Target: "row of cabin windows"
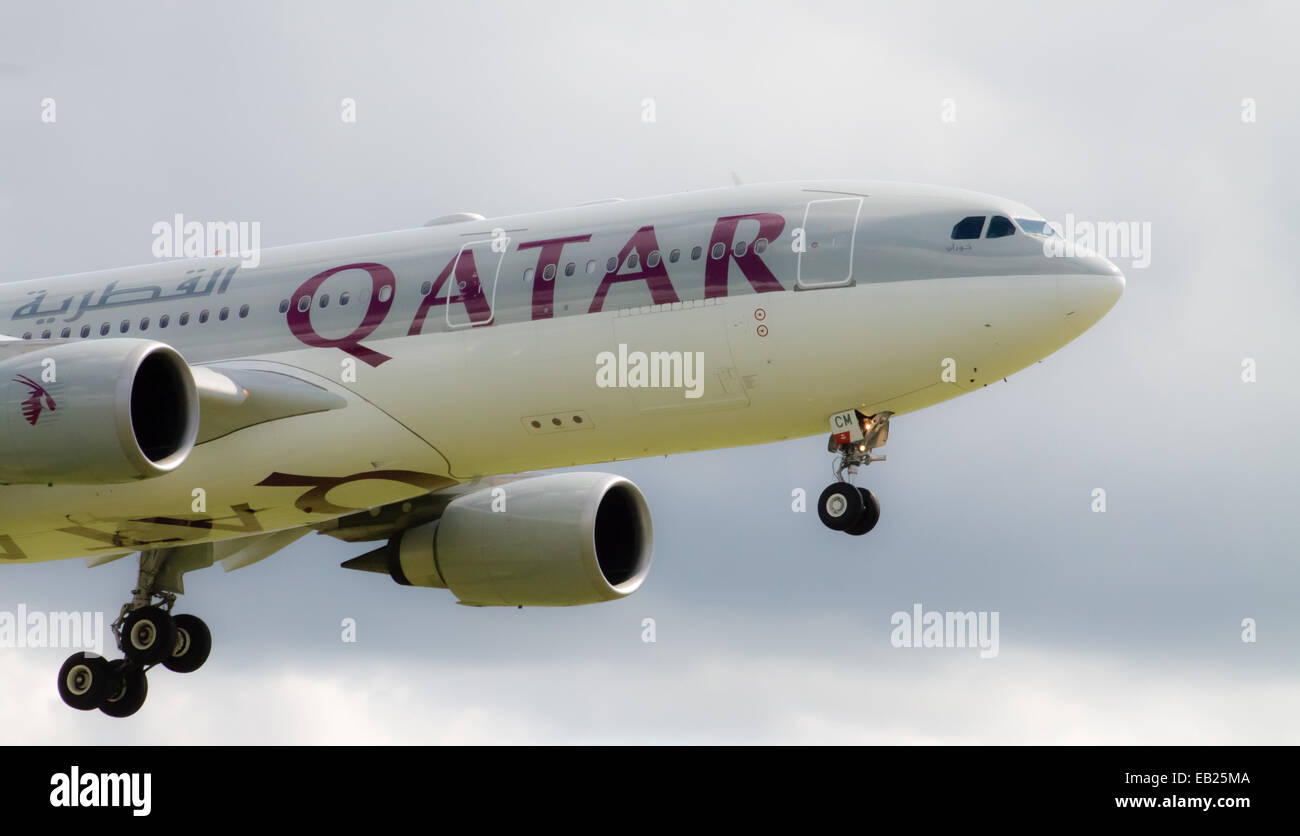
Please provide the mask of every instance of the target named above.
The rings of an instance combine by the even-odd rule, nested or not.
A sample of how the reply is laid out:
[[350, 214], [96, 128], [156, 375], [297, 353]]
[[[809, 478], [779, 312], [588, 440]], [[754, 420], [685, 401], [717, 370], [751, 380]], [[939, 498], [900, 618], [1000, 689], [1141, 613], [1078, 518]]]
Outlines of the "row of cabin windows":
[[[658, 268], [664, 257], [659, 250], [653, 250], [645, 256], [645, 266], [650, 269]], [[727, 253], [727, 246], [721, 242], [716, 242], [709, 251], [709, 257], [714, 260], [722, 259]], [[607, 274], [616, 273], [620, 268], [619, 259], [613, 255], [606, 259], [603, 271]], [[736, 241], [732, 248], [733, 255], [738, 258], [743, 256], [750, 250], [750, 245], [744, 241]], [[627, 256], [623, 266], [627, 269], [637, 269], [640, 265], [640, 256], [634, 251]], [[542, 272], [542, 280], [552, 281], [557, 275], [557, 265], [548, 263]], [[767, 250], [769, 243], [767, 239], [760, 238], [753, 242], [753, 253], [761, 255]], [[585, 274], [595, 276], [600, 265], [596, 259], [589, 259], [585, 266]], [[668, 252], [667, 259], [668, 263], [678, 263], [683, 255], [683, 251], [677, 247]], [[704, 253], [703, 247], [697, 245], [691, 249], [689, 256], [692, 261], [699, 261]], [[577, 272], [577, 262], [569, 262], [563, 268], [564, 276], [571, 277]], [[523, 279], [526, 283], [533, 278], [535, 270], [530, 266], [523, 271]], [[428, 295], [427, 283], [423, 293]]]
[[[961, 220], [953, 227], [951, 238], [955, 240], [978, 239], [984, 231], [986, 216], [971, 216]], [[1016, 229], [1009, 218], [999, 215], [993, 217], [983, 238], [990, 239], [1013, 235]], [[662, 262], [661, 251], [653, 250], [645, 256], [645, 266], [652, 270]], [[723, 242], [716, 242], [710, 250], [709, 257], [714, 260], [722, 259], [728, 252]], [[746, 241], [736, 241], [731, 250], [736, 258], [743, 257], [751, 247]], [[769, 246], [768, 239], [760, 238], [752, 243], [753, 252], [761, 256]], [[625, 261], [625, 269], [638, 269], [640, 262], [638, 252], [632, 251]], [[611, 255], [605, 262], [605, 273], [616, 273], [620, 266], [617, 257]], [[552, 281], [557, 275], [557, 264], [547, 264], [541, 276], [546, 281]], [[302, 295], [296, 305], [299, 312], [305, 312], [311, 306], [312, 296]], [[668, 252], [668, 263], [680, 262], [683, 252], [679, 247]], [[598, 268], [597, 259], [589, 259], [585, 266], [586, 275], [596, 275]], [[564, 267], [564, 275], [571, 278], [577, 271], [577, 262], [568, 262]], [[699, 261], [703, 254], [703, 248], [697, 245], [690, 250], [690, 260]], [[391, 286], [380, 288], [379, 301], [386, 302], [391, 296]], [[170, 325], [170, 316], [165, 314], [158, 318], [157, 327], [163, 329]], [[350, 293], [346, 291], [338, 295], [338, 304], [345, 306], [350, 303]], [[190, 322], [190, 313], [184, 312], [178, 316], [178, 325], [185, 326]], [[317, 302], [320, 308], [328, 307], [331, 296], [323, 293]], [[119, 333], [129, 333], [131, 321], [123, 319], [119, 326]], [[421, 295], [426, 296], [432, 291], [432, 283], [426, 280], [421, 287]], [[525, 283], [533, 278], [535, 270], [530, 266], [522, 273]], [[279, 313], [287, 313], [291, 303], [288, 298], [279, 303]], [[210, 312], [205, 309], [198, 314], [198, 323], [207, 323]], [[142, 317], [137, 330], [144, 331], [149, 328], [150, 318]], [[88, 338], [92, 330], [90, 325], [82, 325], [79, 337]], [[219, 321], [227, 321], [230, 309], [222, 307], [218, 314]], [[99, 327], [99, 335], [107, 336], [112, 325], [106, 322]], [[246, 318], [249, 312], [249, 304], [240, 306], [237, 317]], [[71, 327], [63, 327], [59, 338], [71, 337]], [[50, 339], [54, 333], [49, 328], [41, 333], [40, 339]], [[23, 333], [23, 339], [33, 339], [32, 332]]]
[[[978, 239], [984, 230], [986, 216], [970, 216], [959, 221], [953, 228], [951, 237], [955, 240]], [[1013, 235], [1016, 230], [1010, 219], [999, 215], [992, 218], [984, 238], [997, 238]], [[645, 266], [652, 270], [663, 261], [660, 250], [653, 250], [645, 256]], [[709, 251], [709, 258], [720, 261], [727, 253], [727, 247], [721, 242], [716, 242]], [[732, 253], [736, 258], [744, 257], [751, 247], [743, 240], [734, 243]], [[752, 249], [755, 254], [762, 255], [770, 245], [768, 239], [760, 238], [753, 242]], [[611, 255], [605, 262], [605, 273], [616, 273], [620, 266], [617, 257]], [[541, 276], [546, 281], [552, 281], [557, 275], [557, 264], [547, 264]], [[305, 294], [298, 299], [296, 306], [299, 312], [306, 312], [311, 305], [312, 297]], [[625, 260], [625, 269], [637, 269], [640, 264], [638, 253], [634, 251]], [[668, 263], [678, 263], [684, 253], [679, 247], [668, 252]], [[586, 275], [597, 274], [598, 264], [597, 259], [588, 259], [585, 268]], [[564, 267], [564, 275], [571, 278], [577, 271], [577, 262], [568, 262]], [[703, 256], [703, 248], [697, 245], [690, 250], [690, 260], [697, 261]], [[381, 302], [386, 302], [391, 296], [391, 287], [386, 285], [380, 289], [379, 297]], [[344, 291], [338, 295], [338, 304], [344, 306], [350, 303], [350, 292]], [[158, 318], [157, 328], [167, 328], [171, 318], [165, 314]], [[324, 308], [330, 304], [330, 294], [322, 294], [318, 300], [319, 307]], [[421, 295], [426, 296], [432, 291], [432, 282], [426, 280], [421, 287]], [[291, 303], [288, 298], [279, 303], [279, 313], [288, 313]], [[131, 321], [123, 319], [119, 326], [119, 333], [129, 333]], [[183, 327], [189, 323], [190, 313], [184, 312], [178, 318], [178, 324]], [[533, 278], [535, 270], [530, 266], [523, 271], [525, 283]], [[100, 336], [107, 336], [111, 329], [110, 323], [102, 323], [99, 329]], [[79, 336], [86, 339], [91, 333], [91, 325], [82, 325]], [[207, 309], [199, 312], [198, 323], [206, 323], [210, 317]], [[140, 320], [138, 330], [148, 330], [151, 319], [145, 317]], [[219, 321], [227, 321], [230, 310], [223, 307], [218, 314]], [[249, 305], [245, 304], [238, 311], [239, 318], [246, 318], [249, 312]], [[64, 327], [59, 336], [65, 339], [71, 337], [71, 327]], [[50, 339], [53, 332], [48, 329], [41, 333], [40, 339]], [[23, 333], [23, 339], [33, 339], [33, 333]]]
[[[171, 324], [171, 316], [163, 313], [156, 322], [157, 329], [165, 329]], [[145, 331], [149, 329], [151, 322], [150, 317], [144, 317], [139, 320], [137, 331]], [[125, 334], [131, 330], [131, 320], [122, 319], [118, 328], [119, 333]], [[190, 321], [190, 312], [183, 312], [176, 319], [178, 326], [188, 325]], [[91, 336], [93, 326], [86, 324], [80, 327], [79, 335], [82, 339]], [[111, 323], [105, 322], [99, 326], [98, 332], [100, 336], [107, 336], [112, 329]], [[226, 321], [230, 315], [230, 308], [224, 307], [219, 310], [217, 317], [219, 321]], [[59, 339], [69, 339], [73, 333], [71, 327], [64, 327], [59, 333]], [[197, 319], [198, 323], [206, 323], [209, 319], [209, 311], [205, 309], [199, 312]], [[238, 318], [246, 318], [251, 308], [247, 303], [238, 309]], [[53, 338], [53, 329], [46, 329], [39, 336], [40, 340]], [[27, 332], [22, 335], [22, 339], [33, 340], [33, 332]]]
[[[312, 297], [308, 295], [302, 295], [298, 300], [296, 305], [298, 312], [306, 312], [311, 305]], [[378, 295], [381, 302], [387, 302], [391, 296], [392, 290], [391, 286], [385, 285], [380, 290]], [[351, 300], [351, 294], [347, 290], [338, 295], [338, 305], [347, 306]], [[324, 308], [330, 304], [331, 296], [327, 293], [321, 295], [318, 300], [319, 307]], [[284, 314], [289, 311], [291, 303], [289, 299], [283, 299], [279, 305], [279, 313]], [[423, 286], [422, 295], [427, 295], [432, 284], [426, 281]]]
[[[292, 305], [300, 312], [306, 312], [311, 306], [313, 297], [304, 294], [294, 303], [289, 299], [283, 299], [279, 305], [279, 313], [286, 314]], [[645, 256], [645, 266], [652, 269], [658, 266], [664, 258], [659, 250], [653, 250]], [[710, 259], [719, 260], [727, 254], [727, 248], [722, 242], [714, 243], [709, 253]], [[736, 258], [743, 257], [751, 248], [746, 241], [736, 241], [731, 251]], [[769, 241], [763, 237], [753, 241], [752, 249], [755, 254], [762, 255], [768, 249]], [[557, 264], [548, 264], [543, 270], [542, 279], [549, 282], [557, 276]], [[606, 273], [616, 273], [620, 267], [616, 256], [609, 256], [604, 265]], [[637, 269], [641, 261], [636, 251], [630, 253], [625, 262], [626, 269]], [[682, 249], [674, 248], [667, 254], [668, 263], [678, 263], [684, 254]], [[577, 262], [569, 262], [562, 269], [566, 277], [573, 277], [579, 268]], [[595, 258], [586, 262], [585, 271], [587, 275], [596, 275], [599, 264]], [[692, 261], [699, 261], [704, 253], [703, 247], [697, 245], [691, 249], [689, 256]], [[319, 295], [316, 301], [319, 308], [327, 308], [332, 300], [329, 293]], [[380, 302], [387, 302], [391, 295], [391, 287], [386, 285], [380, 288], [379, 296]], [[351, 299], [350, 293], [346, 291], [339, 294], [337, 304], [347, 306]], [[427, 280], [421, 284], [420, 296], [427, 296], [432, 290], [432, 282]], [[525, 283], [533, 278], [536, 269], [529, 267], [522, 273]], [[466, 289], [462, 281], [460, 290]]]
[[[952, 229], [951, 238], [955, 240], [976, 239], [980, 238], [986, 221], [986, 216], [970, 216], [959, 221]], [[989, 222], [987, 231], [983, 237], [989, 239], [1009, 236], [1015, 234], [1015, 227], [1011, 220], [1005, 216], [997, 215]]]

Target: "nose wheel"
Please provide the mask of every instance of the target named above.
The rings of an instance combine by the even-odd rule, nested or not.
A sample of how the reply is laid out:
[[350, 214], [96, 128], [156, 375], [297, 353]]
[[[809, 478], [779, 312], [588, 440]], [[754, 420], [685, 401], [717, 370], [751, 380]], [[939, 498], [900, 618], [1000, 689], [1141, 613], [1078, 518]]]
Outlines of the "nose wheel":
[[832, 530], [843, 531], [856, 521], [863, 509], [863, 499], [854, 486], [846, 482], [837, 482], [827, 487], [822, 493], [819, 499], [818, 512], [822, 523]]
[[874, 494], [865, 488], [855, 486], [848, 480], [856, 475], [858, 467], [885, 460], [885, 456], [874, 456], [871, 451], [885, 444], [888, 436], [890, 412], [882, 412], [872, 416], [863, 415], [855, 410], [847, 410], [831, 418], [832, 434], [828, 443], [828, 450], [838, 456], [835, 469], [836, 481], [823, 490], [818, 500], [818, 514], [821, 521], [827, 528], [857, 536], [865, 535], [876, 526], [880, 517], [880, 504]]
[[832, 530], [845, 532], [852, 535], [861, 536], [872, 530], [880, 519], [880, 505], [874, 494], [867, 489], [855, 486], [847, 482], [838, 482], [830, 485], [820, 495], [818, 509], [819, 517], [824, 525]]

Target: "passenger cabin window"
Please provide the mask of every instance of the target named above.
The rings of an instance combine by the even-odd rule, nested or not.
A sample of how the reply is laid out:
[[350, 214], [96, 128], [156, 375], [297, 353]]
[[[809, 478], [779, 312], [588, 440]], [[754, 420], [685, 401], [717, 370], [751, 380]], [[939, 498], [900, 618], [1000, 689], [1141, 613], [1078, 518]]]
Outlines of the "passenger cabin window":
[[80, 332], [80, 336], [83, 338], [89, 337], [91, 330], [90, 325], [83, 325]]
[[279, 306], [279, 313], [283, 314], [288, 312], [290, 304], [288, 300], [282, 300]]
[[105, 336], [109, 334], [110, 328], [110, 323], [103, 323], [100, 328], [100, 336]]
[[159, 329], [166, 328], [170, 321], [170, 316], [165, 314], [159, 317], [158, 324]]
[[1010, 236], [1015, 233], [1015, 228], [1010, 219], [1004, 216], [994, 216], [990, 222], [986, 238], [990, 239]]
[[691, 260], [697, 260], [701, 257], [702, 251], [702, 247], [698, 246], [694, 246], [691, 252]]
[[[238, 315], [239, 315], [239, 318], [246, 318], [249, 312], [250, 308], [249, 304], [245, 304], [240, 307]], [[344, 304], [342, 295], [340, 298], [340, 304]], [[165, 322], [163, 325], [165, 326]]]
[[64, 327], [61, 332], [61, 338], [65, 339], [69, 337], [71, 332], [70, 327]]
[[979, 238], [983, 229], [985, 220], [985, 216], [969, 216], [958, 222], [952, 229], [951, 238], [954, 240], [977, 239]]

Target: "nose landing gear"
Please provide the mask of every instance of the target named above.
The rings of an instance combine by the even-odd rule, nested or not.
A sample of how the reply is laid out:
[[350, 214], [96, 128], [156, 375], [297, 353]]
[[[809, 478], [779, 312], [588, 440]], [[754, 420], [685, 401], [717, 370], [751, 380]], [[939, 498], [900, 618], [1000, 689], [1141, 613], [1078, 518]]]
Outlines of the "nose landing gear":
[[837, 481], [828, 486], [820, 495], [818, 503], [818, 515], [824, 525], [831, 529], [857, 536], [865, 534], [874, 528], [880, 518], [880, 504], [870, 490], [852, 485], [849, 480], [856, 475], [859, 466], [865, 466], [875, 461], [885, 461], [885, 456], [872, 456], [872, 450], [885, 444], [888, 436], [890, 412], [882, 412], [872, 416], [865, 416], [855, 410], [848, 410], [831, 417], [832, 434], [828, 442], [828, 451], [838, 455], [835, 473]]

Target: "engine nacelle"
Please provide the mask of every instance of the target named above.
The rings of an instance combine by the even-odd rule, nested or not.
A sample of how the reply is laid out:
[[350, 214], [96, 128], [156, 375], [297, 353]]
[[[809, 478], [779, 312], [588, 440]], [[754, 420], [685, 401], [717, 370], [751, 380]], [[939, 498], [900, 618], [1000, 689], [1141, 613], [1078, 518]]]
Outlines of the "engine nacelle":
[[485, 488], [450, 501], [439, 520], [405, 531], [388, 544], [388, 571], [398, 583], [450, 589], [464, 604], [484, 606], [568, 606], [608, 601], [624, 597], [639, 589], [651, 565], [653, 541], [651, 519], [645, 499], [633, 483], [620, 476], [597, 473], [568, 473], [522, 479], [496, 488]]
[[135, 339], [109, 339], [38, 347], [0, 362], [0, 483], [111, 484], [159, 476], [177, 468], [192, 450], [199, 428], [199, 403], [193, 376], [183, 358], [173, 348], [155, 341]]

